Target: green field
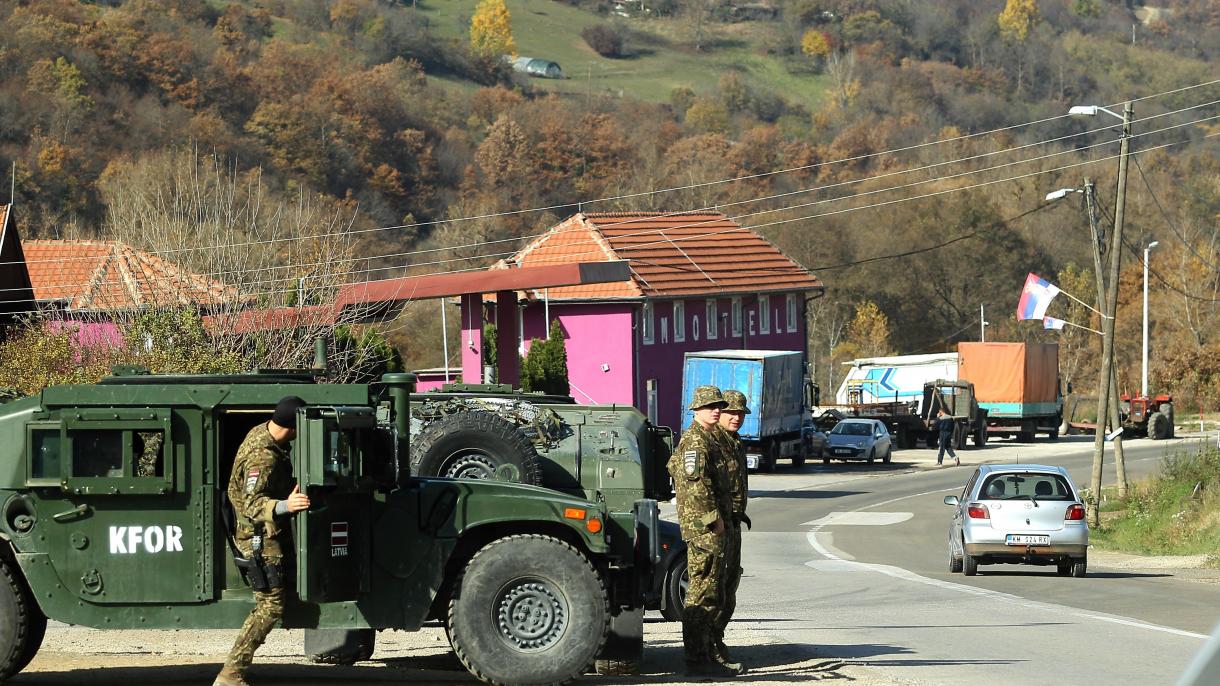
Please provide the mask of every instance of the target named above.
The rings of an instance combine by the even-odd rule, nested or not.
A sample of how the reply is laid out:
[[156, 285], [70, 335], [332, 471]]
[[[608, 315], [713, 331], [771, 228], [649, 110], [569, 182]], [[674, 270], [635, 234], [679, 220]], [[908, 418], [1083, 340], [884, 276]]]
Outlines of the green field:
[[[686, 85], [699, 93], [713, 93], [720, 75], [728, 70], [739, 70], [754, 87], [769, 90], [814, 110], [825, 92], [825, 76], [790, 73], [782, 59], [761, 53], [759, 35], [777, 26], [773, 23], [745, 22], [730, 25], [712, 24], [709, 45], [701, 52], [695, 52], [688, 43], [685, 26], [673, 19], [604, 17], [552, 0], [507, 0], [515, 40], [519, 54], [558, 62], [568, 78], [563, 80], [532, 79], [534, 86], [575, 95], [628, 96], [651, 102], [668, 102], [673, 88]], [[467, 40], [468, 21], [478, 0], [420, 0], [419, 10], [429, 17], [432, 30], [440, 36]], [[643, 38], [628, 41], [627, 47], [638, 52], [637, 56], [620, 59], [603, 58], [588, 47], [579, 34], [584, 27], [612, 21]]]

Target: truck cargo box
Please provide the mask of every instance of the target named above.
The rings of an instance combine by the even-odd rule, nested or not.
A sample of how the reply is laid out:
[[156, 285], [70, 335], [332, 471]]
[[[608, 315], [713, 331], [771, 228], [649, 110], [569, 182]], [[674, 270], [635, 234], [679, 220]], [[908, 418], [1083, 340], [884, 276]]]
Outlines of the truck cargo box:
[[[958, 377], [958, 355], [954, 353], [938, 353], [934, 354], [892, 356], [856, 359], [848, 363], [850, 367], [836, 394], [836, 404], [843, 405], [887, 403], [922, 403], [925, 384], [940, 379], [953, 381]], [[924, 409], [917, 405], [916, 414]]]
[[753, 440], [800, 431], [810, 420], [803, 405], [804, 381], [803, 353], [790, 351], [740, 350], [686, 352], [683, 379], [682, 405], [683, 411], [683, 428], [689, 425], [693, 418], [693, 412], [687, 409], [695, 388], [701, 385], [714, 385], [723, 390], [738, 390], [745, 394], [751, 413], [747, 414], [739, 433], [743, 439]]
[[1059, 390], [1058, 345], [1053, 343], [963, 342], [958, 344], [958, 379], [973, 382], [979, 406], [988, 410], [991, 417], [1044, 417], [1059, 414]]

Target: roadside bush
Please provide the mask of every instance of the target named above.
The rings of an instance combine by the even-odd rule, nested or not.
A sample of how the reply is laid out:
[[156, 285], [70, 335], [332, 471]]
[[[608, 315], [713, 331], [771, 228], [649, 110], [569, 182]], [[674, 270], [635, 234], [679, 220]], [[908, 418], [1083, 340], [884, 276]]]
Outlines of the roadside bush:
[[589, 26], [582, 30], [581, 36], [589, 46], [600, 55], [604, 57], [617, 58], [623, 56], [623, 37], [618, 31], [609, 25], [600, 24]]

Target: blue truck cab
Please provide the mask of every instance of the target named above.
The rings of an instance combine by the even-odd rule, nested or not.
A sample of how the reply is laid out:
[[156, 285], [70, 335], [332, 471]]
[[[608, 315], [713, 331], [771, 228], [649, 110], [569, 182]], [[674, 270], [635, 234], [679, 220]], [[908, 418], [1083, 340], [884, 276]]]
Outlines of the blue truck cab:
[[739, 433], [745, 446], [748, 468], [771, 472], [778, 460], [789, 459], [795, 467], [803, 465], [806, 459], [820, 458], [825, 448], [825, 438], [812, 424], [812, 409], [818, 402], [818, 388], [807, 378], [803, 352], [788, 351], [747, 350], [716, 350], [685, 353], [682, 398], [683, 426], [688, 426], [693, 419], [693, 412], [687, 409], [695, 389], [702, 385], [715, 385], [723, 391], [738, 390], [746, 396], [749, 409]]

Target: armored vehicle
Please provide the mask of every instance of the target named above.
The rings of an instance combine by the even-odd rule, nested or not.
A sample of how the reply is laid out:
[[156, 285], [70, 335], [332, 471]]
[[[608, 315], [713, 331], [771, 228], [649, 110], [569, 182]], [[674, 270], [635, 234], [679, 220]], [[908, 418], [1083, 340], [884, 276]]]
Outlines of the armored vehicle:
[[413, 375], [392, 373], [373, 384], [325, 384], [309, 373], [279, 371], [217, 376], [158, 376], [135, 369], [116, 369], [116, 374], [95, 385], [60, 386], [0, 404], [0, 681], [22, 670], [39, 649], [48, 619], [97, 628], [238, 628], [253, 604], [250, 587], [234, 562], [223, 498], [236, 449], [251, 427], [268, 420], [278, 399], [291, 394], [305, 399], [292, 452], [295, 477], [315, 505], [294, 518], [296, 600], [288, 606], [282, 625], [306, 630], [306, 651], [324, 654], [380, 629], [417, 630], [427, 622], [443, 622], [455, 653], [473, 675], [492, 684], [561, 683], [594, 666], [605, 672], [630, 671], [642, 656], [642, 613], [669, 584], [673, 561], [663, 559], [657, 501], [672, 497], [664, 467], [672, 438], [630, 406], [576, 406], [569, 401], [474, 386], [412, 400]]

